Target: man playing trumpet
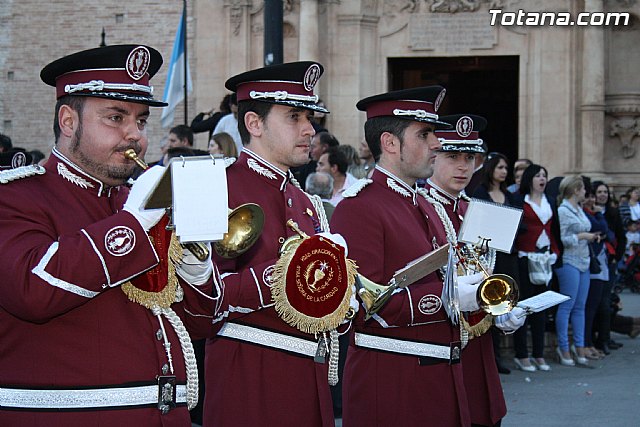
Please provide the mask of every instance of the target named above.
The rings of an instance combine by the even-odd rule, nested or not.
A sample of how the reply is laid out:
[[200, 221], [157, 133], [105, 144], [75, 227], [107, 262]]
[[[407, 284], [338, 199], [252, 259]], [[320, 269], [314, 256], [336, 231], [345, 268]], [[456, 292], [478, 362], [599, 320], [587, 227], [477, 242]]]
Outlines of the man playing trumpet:
[[[422, 426], [426, 425], [457, 426], [470, 424], [469, 411], [460, 362], [461, 344], [459, 327], [450, 322], [442, 302], [443, 278], [435, 272], [396, 292], [368, 321], [362, 308], [354, 321], [354, 335], [351, 340], [344, 373], [343, 404], [343, 423], [344, 427], [378, 425]], [[370, 150], [378, 162], [370, 179], [364, 179], [345, 191], [345, 198], [337, 207], [331, 219], [332, 230], [343, 235], [349, 244], [351, 257], [357, 262], [361, 274], [376, 283], [385, 284], [406, 264], [447, 243], [447, 235], [432, 205], [419, 192], [415, 181], [429, 176], [433, 160], [441, 145], [434, 134], [434, 129], [450, 127], [438, 119], [437, 110], [446, 92], [440, 85], [396, 91], [369, 97], [358, 102], [357, 109], [366, 112], [365, 137]]]
[[[506, 413], [506, 407], [496, 366], [491, 335], [485, 332], [494, 324], [500, 329], [506, 332], [513, 332], [524, 323], [523, 310], [517, 307], [509, 313], [495, 318], [479, 309], [475, 296], [478, 286], [485, 277], [484, 273], [477, 273], [468, 276], [458, 277], [458, 290], [460, 294], [460, 311], [465, 312], [459, 317], [462, 327], [462, 333], [469, 340], [462, 353], [462, 364], [472, 426], [493, 426], [499, 423]], [[428, 180], [423, 194], [437, 209], [441, 221], [444, 225], [449, 240], [457, 245], [457, 236], [470, 199], [464, 193], [464, 189], [468, 184], [473, 174], [476, 156], [485, 152], [486, 148], [478, 133], [486, 127], [486, 120], [480, 116], [468, 115], [441, 116], [441, 120], [451, 125], [452, 129], [435, 131], [441, 144], [434, 162], [433, 174]], [[492, 270], [493, 265], [483, 265], [486, 270]], [[460, 286], [463, 282], [470, 286]]]

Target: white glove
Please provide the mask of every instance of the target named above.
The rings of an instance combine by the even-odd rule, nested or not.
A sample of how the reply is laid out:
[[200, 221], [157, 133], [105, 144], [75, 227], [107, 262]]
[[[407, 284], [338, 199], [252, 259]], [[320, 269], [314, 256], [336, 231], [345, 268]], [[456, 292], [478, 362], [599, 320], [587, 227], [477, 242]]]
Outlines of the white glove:
[[146, 231], [155, 225], [162, 217], [165, 211], [164, 209], [152, 209], [148, 210], [143, 208], [142, 205], [145, 200], [162, 176], [165, 170], [163, 166], [154, 166], [143, 173], [135, 182], [124, 205], [123, 210], [131, 213]]
[[459, 303], [459, 307], [460, 311], [469, 312], [475, 311], [479, 309], [476, 298], [477, 290], [479, 285], [485, 277], [483, 273], [475, 273], [475, 274], [456, 277], [458, 289]]
[[183, 254], [182, 259], [176, 267], [176, 273], [184, 280], [188, 283], [194, 285], [201, 285], [207, 282], [213, 271], [213, 265], [211, 259], [211, 247], [210, 243], [205, 243], [209, 251], [209, 256], [205, 261], [201, 261], [187, 249], [183, 247]]
[[323, 237], [344, 248], [346, 257], [348, 254], [348, 249], [346, 241], [342, 235], [336, 233], [332, 233], [325, 232], [321, 233], [316, 234]]
[[513, 333], [525, 323], [526, 317], [522, 308], [518, 307], [514, 307], [509, 313], [505, 314], [495, 317], [494, 322], [495, 326], [501, 330], [506, 333]]

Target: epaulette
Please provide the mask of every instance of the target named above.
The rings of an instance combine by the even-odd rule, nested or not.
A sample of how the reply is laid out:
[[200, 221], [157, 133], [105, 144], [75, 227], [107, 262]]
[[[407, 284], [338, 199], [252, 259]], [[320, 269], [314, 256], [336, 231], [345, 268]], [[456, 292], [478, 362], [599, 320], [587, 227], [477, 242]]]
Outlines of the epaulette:
[[6, 184], [12, 181], [18, 180], [24, 178], [36, 175], [42, 175], [46, 172], [45, 168], [39, 165], [29, 165], [27, 166], [23, 166], [16, 168], [3, 171], [0, 171], [0, 184]]
[[349, 187], [343, 191], [342, 195], [345, 198], [355, 197], [362, 189], [373, 182], [373, 180], [367, 178], [363, 178], [358, 180]]
[[224, 158], [225, 168], [227, 168], [236, 162], [237, 159], [234, 157], [226, 157]]

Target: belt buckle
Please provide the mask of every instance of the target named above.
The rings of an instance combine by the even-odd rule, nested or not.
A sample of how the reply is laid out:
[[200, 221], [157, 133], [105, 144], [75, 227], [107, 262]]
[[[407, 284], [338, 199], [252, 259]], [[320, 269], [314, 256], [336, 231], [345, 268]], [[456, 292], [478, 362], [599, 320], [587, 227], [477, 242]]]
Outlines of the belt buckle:
[[461, 343], [460, 341], [450, 342], [450, 355], [449, 364], [451, 365], [455, 364], [460, 363], [461, 357], [460, 359], [461, 353]]
[[157, 406], [163, 415], [168, 413], [172, 409], [176, 407], [176, 376], [158, 376], [158, 402]]

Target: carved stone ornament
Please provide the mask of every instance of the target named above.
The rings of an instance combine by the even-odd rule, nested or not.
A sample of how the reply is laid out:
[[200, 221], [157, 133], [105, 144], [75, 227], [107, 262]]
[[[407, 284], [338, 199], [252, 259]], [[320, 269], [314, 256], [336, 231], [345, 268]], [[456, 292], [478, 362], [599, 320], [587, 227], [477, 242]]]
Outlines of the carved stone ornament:
[[636, 151], [634, 141], [635, 137], [640, 136], [640, 116], [622, 116], [612, 121], [610, 127], [610, 136], [618, 136], [622, 145], [622, 153], [624, 158], [630, 158], [634, 156]]
[[431, 4], [430, 9], [431, 12], [443, 12], [447, 13], [466, 12], [473, 12], [477, 10], [480, 6], [481, 0], [431, 0]]

